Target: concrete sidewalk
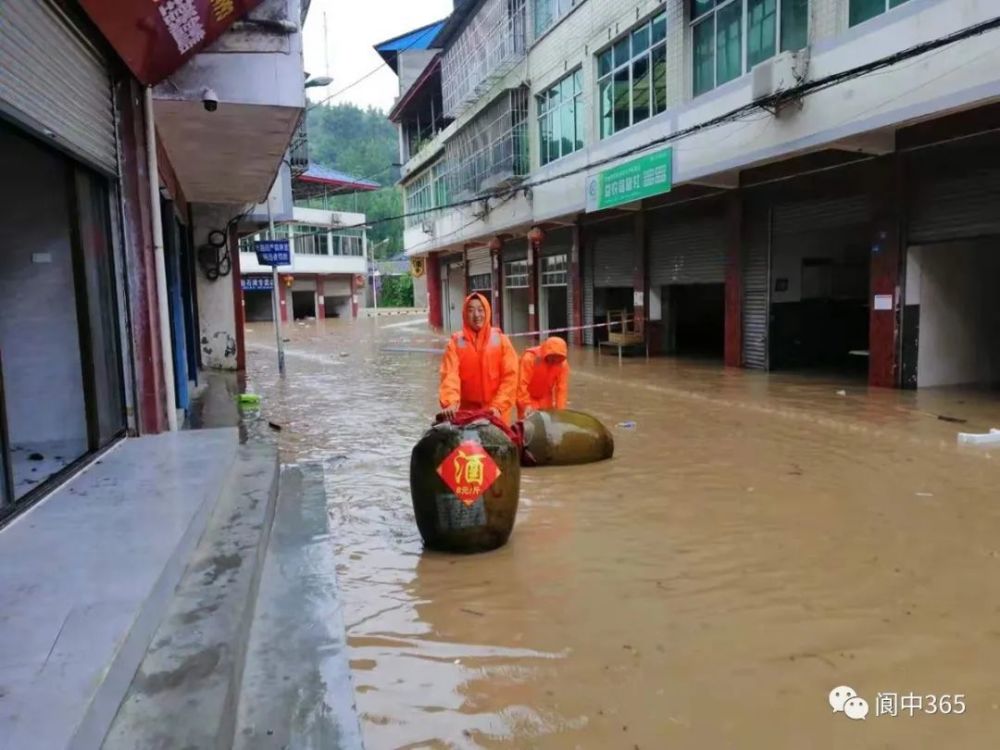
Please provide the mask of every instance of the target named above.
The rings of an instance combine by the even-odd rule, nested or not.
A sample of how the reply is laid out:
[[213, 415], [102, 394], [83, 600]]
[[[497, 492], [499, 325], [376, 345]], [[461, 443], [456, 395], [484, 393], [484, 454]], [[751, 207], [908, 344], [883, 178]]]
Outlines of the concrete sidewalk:
[[360, 750], [363, 746], [351, 678], [322, 465], [291, 466], [282, 471], [280, 496], [263, 573], [241, 689], [234, 745], [238, 750], [270, 750], [278, 747], [299, 750]]
[[236, 429], [179, 433], [126, 441], [0, 532], [0, 727], [1, 750], [51, 750], [99, 747], [199, 540], [235, 460], [238, 444]]

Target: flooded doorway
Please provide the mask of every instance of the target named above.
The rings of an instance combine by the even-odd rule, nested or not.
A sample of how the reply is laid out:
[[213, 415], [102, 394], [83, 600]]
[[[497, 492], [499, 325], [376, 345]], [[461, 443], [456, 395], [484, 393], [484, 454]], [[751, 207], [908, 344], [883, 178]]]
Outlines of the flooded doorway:
[[594, 289], [594, 322], [595, 326], [594, 335], [595, 343], [608, 340], [608, 323], [612, 315], [625, 311], [630, 319], [634, 313], [634, 291], [632, 287], [609, 287]]
[[870, 311], [869, 290], [871, 231], [869, 197], [861, 195], [842, 198], [826, 198], [774, 206], [771, 256], [770, 363], [772, 370], [813, 370], [840, 376], [863, 378], [868, 373]]
[[911, 370], [911, 387], [932, 387], [964, 385], [1000, 386], [1000, 256], [1000, 237], [988, 239], [910, 247], [908, 252], [904, 342], [904, 369]]
[[723, 284], [693, 284], [689, 285], [671, 285], [663, 287], [659, 290], [662, 318], [660, 326], [664, 339], [662, 343], [664, 352], [684, 357], [695, 357], [721, 360], [724, 352], [725, 306], [725, 288]]
[[314, 291], [292, 291], [292, 300], [293, 316], [294, 320], [298, 320], [313, 319], [317, 317], [316, 304], [316, 295]]
[[245, 318], [247, 322], [273, 321], [273, 313], [272, 292], [260, 290], [246, 290], [244, 293]]
[[[541, 330], [560, 330], [569, 327], [569, 311], [568, 278], [569, 258], [568, 254], [558, 254], [541, 257], [540, 321]], [[565, 332], [559, 335], [565, 336]]]
[[451, 332], [461, 331], [463, 325], [462, 318], [462, 309], [466, 292], [466, 281], [464, 264], [452, 262], [446, 265], [447, 273], [444, 282], [446, 293], [444, 297], [446, 308], [445, 322]]
[[515, 260], [509, 260], [504, 263], [503, 278], [503, 330], [509, 334], [529, 332], [529, 314], [530, 294], [528, 286], [529, 268], [526, 258]]

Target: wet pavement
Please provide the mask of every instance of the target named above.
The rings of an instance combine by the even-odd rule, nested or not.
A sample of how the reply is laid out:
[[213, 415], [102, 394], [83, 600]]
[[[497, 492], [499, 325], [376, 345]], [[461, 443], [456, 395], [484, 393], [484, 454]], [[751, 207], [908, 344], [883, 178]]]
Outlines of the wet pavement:
[[[263, 395], [263, 418], [250, 429], [278, 435], [284, 461], [324, 465], [331, 537], [344, 606], [354, 684], [367, 748], [626, 748], [994, 748], [1000, 735], [1000, 449], [959, 449], [955, 433], [1000, 427], [1000, 394], [957, 389], [920, 393], [869, 391], [862, 383], [817, 377], [767, 375], [675, 360], [625, 361], [574, 351], [570, 406], [591, 412], [614, 428], [617, 456], [608, 464], [526, 471], [522, 487], [522, 506], [510, 545], [494, 553], [468, 558], [424, 553], [413, 519], [408, 482], [409, 453], [435, 411], [438, 357], [445, 340], [416, 321], [310, 322], [286, 328], [288, 379], [277, 381], [273, 330], [261, 323], [250, 325], [248, 388]], [[875, 715], [879, 694], [964, 695], [964, 714]], [[827, 693], [839, 685], [851, 685], [872, 707], [864, 722], [831, 712]]]

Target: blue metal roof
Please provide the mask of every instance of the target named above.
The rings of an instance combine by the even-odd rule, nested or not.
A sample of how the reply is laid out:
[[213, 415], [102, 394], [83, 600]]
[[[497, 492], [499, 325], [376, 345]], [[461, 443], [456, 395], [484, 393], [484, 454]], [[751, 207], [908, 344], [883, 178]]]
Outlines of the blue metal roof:
[[432, 48], [436, 38], [445, 25], [446, 19], [428, 25], [375, 45], [375, 49], [389, 66], [395, 71], [397, 70], [397, 60], [399, 52], [411, 50], [426, 50]]
[[319, 183], [339, 187], [353, 188], [358, 191], [378, 190], [381, 186], [377, 183], [367, 179], [356, 177], [346, 173], [319, 165], [311, 163], [307, 171], [295, 179], [302, 182]]

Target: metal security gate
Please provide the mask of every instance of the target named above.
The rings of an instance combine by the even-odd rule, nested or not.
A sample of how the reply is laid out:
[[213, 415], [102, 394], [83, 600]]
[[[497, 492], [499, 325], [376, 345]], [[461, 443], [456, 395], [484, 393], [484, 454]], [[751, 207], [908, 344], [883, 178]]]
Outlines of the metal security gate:
[[963, 239], [971, 239], [1000, 234], [1000, 139], [994, 136], [975, 139], [981, 142], [944, 147], [931, 153], [922, 152], [913, 160], [911, 168], [911, 200], [907, 211], [909, 244], [916, 245]]
[[117, 155], [111, 79], [105, 58], [73, 25], [63, 12], [46, 0], [3, 0], [0, 4], [0, 113], [45, 136], [50, 143], [65, 150], [103, 172], [112, 175], [117, 174]]
[[845, 197], [815, 199], [791, 203], [776, 203], [773, 208], [773, 225], [774, 241], [778, 242], [790, 236], [821, 233], [826, 231], [867, 224], [872, 221], [872, 205], [868, 195], [854, 195]]
[[470, 291], [492, 290], [492, 262], [489, 248], [476, 248], [467, 251], [466, 257]]
[[769, 366], [769, 344], [768, 340], [770, 312], [770, 211], [765, 207], [748, 208], [745, 214], [746, 231], [742, 262], [743, 268], [743, 366], [749, 369], [767, 370]]
[[725, 282], [727, 226], [724, 214], [702, 216], [697, 218], [674, 220], [665, 212], [661, 212], [652, 220], [649, 236], [649, 266], [650, 282], [653, 287], [675, 284], [721, 284]]
[[634, 257], [633, 248], [634, 236], [630, 224], [622, 228], [600, 227], [593, 234], [593, 284], [594, 288], [634, 287]]
[[593, 325], [594, 321], [594, 285], [593, 262], [593, 249], [590, 242], [586, 241], [582, 243], [580, 262], [583, 269], [583, 319], [584, 331], [583, 340], [585, 345], [594, 346], [595, 340]]

